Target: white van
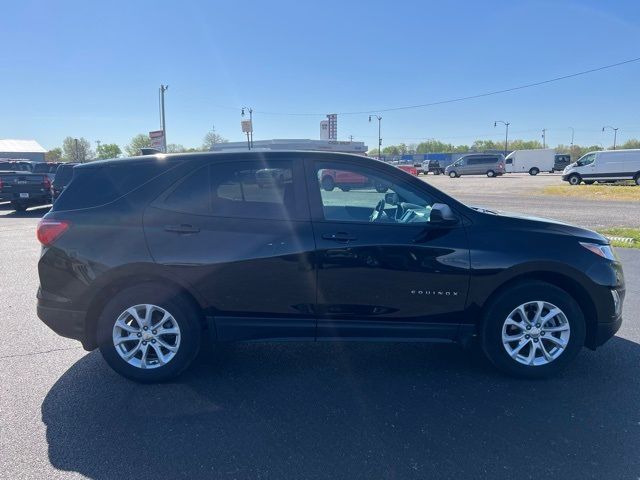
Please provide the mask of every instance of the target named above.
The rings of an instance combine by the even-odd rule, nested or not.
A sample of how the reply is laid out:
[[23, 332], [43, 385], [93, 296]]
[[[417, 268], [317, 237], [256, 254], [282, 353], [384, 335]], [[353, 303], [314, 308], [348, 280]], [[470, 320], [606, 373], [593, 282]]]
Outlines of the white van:
[[625, 150], [611, 150], [590, 152], [584, 155], [576, 162], [565, 167], [562, 174], [562, 180], [567, 181], [572, 185], [578, 185], [583, 181], [587, 184], [591, 184], [595, 181], [612, 181], [633, 179], [637, 185], [640, 185], [640, 149], [629, 149]]
[[529, 150], [517, 150], [510, 153], [505, 159], [506, 173], [528, 173], [532, 176], [544, 171], [553, 173], [556, 153], [554, 149], [533, 149]]

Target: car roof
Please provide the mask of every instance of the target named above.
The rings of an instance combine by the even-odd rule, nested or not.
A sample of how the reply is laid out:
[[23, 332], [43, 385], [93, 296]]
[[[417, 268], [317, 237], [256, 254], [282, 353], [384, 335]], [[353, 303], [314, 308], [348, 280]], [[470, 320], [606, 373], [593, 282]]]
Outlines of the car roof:
[[236, 160], [243, 158], [249, 160], [260, 158], [271, 159], [275, 158], [308, 157], [335, 159], [342, 159], [364, 163], [375, 162], [385, 163], [379, 160], [361, 155], [347, 153], [306, 150], [271, 150], [267, 151], [214, 152], [200, 152], [165, 154], [146, 155], [93, 161], [77, 165], [77, 168], [97, 168], [109, 166], [132, 165], [139, 165], [157, 163], [165, 163], [173, 165], [177, 163], [196, 161], [197, 162]]

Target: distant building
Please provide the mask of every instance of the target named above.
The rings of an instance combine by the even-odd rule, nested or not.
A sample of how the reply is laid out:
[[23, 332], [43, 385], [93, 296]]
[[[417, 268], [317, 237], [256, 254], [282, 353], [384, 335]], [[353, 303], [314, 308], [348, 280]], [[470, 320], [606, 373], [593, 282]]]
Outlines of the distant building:
[[0, 158], [7, 159], [24, 159], [39, 162], [45, 162], [45, 157], [46, 149], [44, 148], [34, 140], [4, 139], [5, 140], [0, 139]]
[[[275, 139], [271, 140], [258, 140], [254, 141], [252, 150], [260, 151], [273, 150], [301, 150], [322, 151], [348, 153], [358, 154], [362, 155], [366, 154], [368, 147], [362, 142], [327, 140], [295, 139]], [[211, 151], [224, 151], [228, 152], [241, 151], [246, 151], [248, 148], [247, 142], [226, 142], [212, 145]]]
[[323, 140], [329, 140], [329, 124], [328, 120], [322, 120], [320, 123], [320, 139]]

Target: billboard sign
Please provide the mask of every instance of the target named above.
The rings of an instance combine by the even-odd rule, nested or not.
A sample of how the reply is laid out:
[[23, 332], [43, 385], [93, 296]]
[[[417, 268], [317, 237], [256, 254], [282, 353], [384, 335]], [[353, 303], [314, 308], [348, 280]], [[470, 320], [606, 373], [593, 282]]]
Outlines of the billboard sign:
[[164, 133], [161, 129], [156, 131], [150, 131], [149, 136], [151, 143], [151, 147], [158, 150], [163, 151], [164, 147]]
[[252, 124], [251, 120], [242, 120], [241, 123], [242, 132], [245, 133], [251, 133], [252, 131]]

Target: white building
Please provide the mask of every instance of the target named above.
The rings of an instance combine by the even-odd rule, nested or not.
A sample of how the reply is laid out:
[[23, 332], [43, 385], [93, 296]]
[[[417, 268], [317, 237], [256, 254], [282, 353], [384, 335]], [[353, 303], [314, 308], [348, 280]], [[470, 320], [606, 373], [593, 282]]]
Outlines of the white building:
[[[359, 154], [363, 155], [367, 153], [368, 147], [362, 142], [327, 140], [295, 139], [273, 139], [271, 140], [258, 140], [254, 141], [252, 150], [260, 151], [277, 150], [292, 150], [323, 151]], [[227, 152], [242, 151], [248, 150], [248, 143], [244, 142], [234, 142], [218, 143], [212, 146], [211, 151]]]
[[8, 139], [0, 140], [0, 158], [7, 159], [22, 159], [40, 162], [44, 162], [46, 150], [34, 140]]

